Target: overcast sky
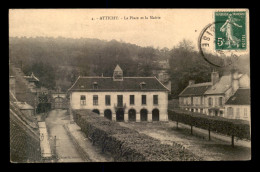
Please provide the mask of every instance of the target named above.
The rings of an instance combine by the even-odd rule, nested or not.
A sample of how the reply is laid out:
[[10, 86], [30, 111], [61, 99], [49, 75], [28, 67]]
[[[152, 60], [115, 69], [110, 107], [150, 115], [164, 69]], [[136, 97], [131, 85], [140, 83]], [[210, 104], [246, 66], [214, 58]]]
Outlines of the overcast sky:
[[[190, 39], [196, 48], [199, 35], [203, 28], [214, 21], [214, 10], [182, 9], [173, 9], [175, 10], [165, 9], [162, 10], [154, 9], [131, 10], [127, 9], [101, 9], [31, 9], [17, 9], [9, 11], [9, 35], [13, 37], [18, 36], [34, 37], [37, 36], [58, 37], [59, 36], [73, 38], [95, 38], [109, 41], [113, 39], [136, 44], [142, 46], [150, 46], [162, 48], [165, 47], [171, 48], [176, 45], [183, 39]], [[98, 20], [96, 19], [102, 16], [118, 16], [118, 20]], [[124, 20], [124, 17], [142, 17], [147, 16], [149, 19], [137, 20]], [[150, 16], [160, 17], [160, 19], [151, 19]], [[96, 20], [92, 20], [93, 17]]]

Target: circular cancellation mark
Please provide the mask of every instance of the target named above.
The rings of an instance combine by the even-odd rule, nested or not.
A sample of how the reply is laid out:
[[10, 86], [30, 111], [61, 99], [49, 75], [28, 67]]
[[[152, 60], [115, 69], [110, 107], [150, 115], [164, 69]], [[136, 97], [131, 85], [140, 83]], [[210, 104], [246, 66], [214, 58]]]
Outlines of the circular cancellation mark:
[[215, 38], [215, 32], [216, 24], [219, 24], [224, 25], [225, 22], [216, 22], [206, 25], [200, 34], [198, 41], [198, 45], [199, 51], [201, 55], [204, 59], [206, 61], [210, 64], [216, 67], [225, 67], [230, 65], [237, 61], [239, 56], [241, 55], [241, 51], [237, 49], [233, 48], [227, 49], [220, 49], [216, 50], [216, 44], [219, 45], [223, 44], [223, 41]]

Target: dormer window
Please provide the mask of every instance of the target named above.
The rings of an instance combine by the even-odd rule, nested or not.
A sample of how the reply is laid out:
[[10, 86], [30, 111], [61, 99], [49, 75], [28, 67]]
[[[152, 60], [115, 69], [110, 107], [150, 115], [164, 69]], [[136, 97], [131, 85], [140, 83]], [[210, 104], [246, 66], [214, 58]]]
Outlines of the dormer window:
[[113, 80], [115, 81], [123, 81], [123, 72], [119, 65], [118, 64], [114, 70], [113, 76]]
[[141, 89], [145, 89], [146, 87], [146, 83], [145, 82], [141, 82], [140, 85]]
[[98, 89], [98, 83], [97, 82], [93, 82], [93, 89]]

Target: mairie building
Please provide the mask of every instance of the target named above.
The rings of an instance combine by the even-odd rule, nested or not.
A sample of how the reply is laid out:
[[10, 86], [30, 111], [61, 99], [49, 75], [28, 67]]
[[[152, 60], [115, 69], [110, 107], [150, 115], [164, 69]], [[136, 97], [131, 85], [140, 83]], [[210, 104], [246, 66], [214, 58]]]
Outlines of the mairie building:
[[138, 122], [142, 121], [146, 121], [150, 122], [155, 121], [168, 121], [168, 94], [169, 90], [155, 77], [124, 77], [122, 69], [117, 65], [115, 69], [112, 77], [105, 77], [101, 76], [87, 77], [79, 76], [68, 92], [70, 96], [70, 110], [81, 109], [87, 109], [91, 110], [99, 115], [114, 121], [134, 121]]

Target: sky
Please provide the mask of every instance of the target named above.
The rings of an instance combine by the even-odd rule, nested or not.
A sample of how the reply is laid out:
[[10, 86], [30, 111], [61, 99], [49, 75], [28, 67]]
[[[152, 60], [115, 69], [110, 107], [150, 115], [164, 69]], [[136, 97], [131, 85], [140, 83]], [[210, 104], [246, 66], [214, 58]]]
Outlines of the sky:
[[[198, 39], [200, 34], [204, 27], [210, 23], [214, 22], [214, 9], [11, 9], [9, 12], [9, 36], [13, 37], [18, 36], [34, 37], [38, 36], [76, 38], [95, 38], [109, 41], [113, 39], [124, 42], [136, 44], [140, 46], [152, 46], [155, 48], [162, 48], [166, 47], [170, 49], [177, 45], [181, 40], [186, 39], [192, 41], [195, 47], [198, 47]], [[117, 16], [116, 20], [99, 20], [103, 16]], [[151, 19], [150, 16], [157, 17], [157, 19]], [[140, 17], [146, 17], [149, 19], [140, 19]], [[134, 17], [135, 19], [129, 17]]]

